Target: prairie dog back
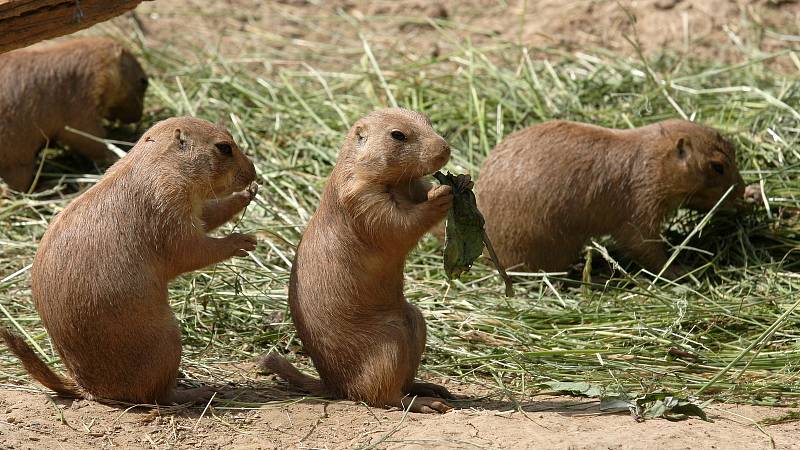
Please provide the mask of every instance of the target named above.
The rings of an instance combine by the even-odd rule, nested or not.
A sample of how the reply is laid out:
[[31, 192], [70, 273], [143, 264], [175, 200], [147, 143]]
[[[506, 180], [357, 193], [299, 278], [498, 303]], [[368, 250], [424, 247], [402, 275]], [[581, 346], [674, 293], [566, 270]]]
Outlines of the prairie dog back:
[[522, 264], [527, 270], [564, 271], [574, 262], [588, 238], [610, 234], [634, 260], [649, 270], [658, 272], [668, 259], [660, 242], [660, 227], [665, 217], [681, 205], [700, 210], [709, 210], [732, 185], [734, 189], [725, 204], [734, 207], [742, 197], [744, 185], [737, 168], [734, 147], [715, 130], [686, 121], [670, 120], [635, 129], [619, 130], [566, 121], [552, 121], [529, 127], [512, 134], [497, 146], [483, 164], [477, 186], [478, 204], [487, 221], [487, 231], [505, 267]]
[[108, 38], [82, 38], [13, 51], [0, 55], [0, 117], [5, 118], [0, 123], [0, 176], [13, 190], [26, 191], [32, 182], [37, 153], [46, 143], [55, 141], [86, 157], [96, 161], [113, 161], [117, 157], [106, 149], [104, 144], [67, 130], [70, 127], [100, 138], [105, 136], [102, 120], [106, 119], [132, 123], [141, 119], [148, 78], [137, 59], [120, 44]]

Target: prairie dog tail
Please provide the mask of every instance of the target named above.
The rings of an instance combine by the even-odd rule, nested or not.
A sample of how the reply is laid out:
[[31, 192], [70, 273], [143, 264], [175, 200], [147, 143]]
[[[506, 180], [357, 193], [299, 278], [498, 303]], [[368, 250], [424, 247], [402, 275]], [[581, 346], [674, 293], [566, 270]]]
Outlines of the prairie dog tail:
[[50, 389], [63, 396], [76, 398], [80, 398], [84, 397], [77, 386], [73, 382], [62, 377], [52, 371], [37, 355], [28, 345], [23, 338], [18, 335], [12, 333], [5, 328], [0, 327], [0, 337], [5, 343], [11, 352], [21, 361], [23, 366], [29, 374], [41, 384]]
[[270, 371], [278, 375], [281, 379], [298, 388], [311, 394], [321, 396], [326, 394], [325, 390], [320, 380], [305, 374], [301, 372], [290, 363], [287, 359], [280, 355], [274, 353], [270, 353], [259, 359], [259, 366], [263, 369]]

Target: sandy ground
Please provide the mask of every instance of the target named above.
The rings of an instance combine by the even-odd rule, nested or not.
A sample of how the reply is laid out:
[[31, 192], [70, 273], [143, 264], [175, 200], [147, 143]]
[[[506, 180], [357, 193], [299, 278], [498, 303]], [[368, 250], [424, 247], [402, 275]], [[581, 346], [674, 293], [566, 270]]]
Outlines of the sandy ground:
[[[707, 409], [713, 424], [695, 419], [682, 422], [655, 420], [637, 423], [628, 414], [602, 414], [596, 402], [568, 397], [539, 396], [518, 403], [519, 408], [510, 403], [485, 400], [459, 400], [456, 409], [442, 415], [406, 414], [402, 411], [387, 411], [347, 402], [333, 402], [289, 396], [268, 387], [263, 391], [227, 391], [225, 397], [238, 397], [239, 407], [226, 407], [222, 401], [207, 409], [200, 407], [181, 411], [113, 408], [86, 401], [51, 399], [41, 393], [0, 388], [0, 449], [145, 447], [150, 448], [233, 448], [237, 449], [288, 448], [537, 448], [572, 449], [594, 448], [613, 449], [644, 448], [673, 449], [762, 449], [774, 447], [781, 449], [800, 448], [800, 422], [756, 428], [754, 421], [786, 414], [784, 409], [718, 404]], [[247, 400], [255, 402], [252, 407], [243, 406]], [[278, 399], [265, 404], [267, 397]]]

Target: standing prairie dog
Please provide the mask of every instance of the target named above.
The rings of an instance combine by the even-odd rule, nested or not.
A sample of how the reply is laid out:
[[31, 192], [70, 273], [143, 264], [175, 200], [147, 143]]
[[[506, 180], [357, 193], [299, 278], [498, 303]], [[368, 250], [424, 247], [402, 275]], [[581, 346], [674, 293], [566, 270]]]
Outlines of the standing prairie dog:
[[[297, 331], [320, 376], [317, 380], [301, 373], [282, 357], [270, 353], [261, 364], [296, 386], [316, 394], [361, 401], [376, 407], [402, 407], [417, 412], [444, 412], [451, 408], [442, 398], [450, 395], [444, 387], [414, 381], [426, 341], [425, 321], [419, 309], [406, 301], [403, 294], [403, 272], [406, 256], [423, 234], [443, 218], [453, 202], [450, 186], [432, 186], [422, 178], [441, 168], [449, 159], [450, 149], [446, 141], [433, 130], [427, 117], [416, 112], [395, 108], [374, 112], [359, 120], [349, 131], [320, 202], [301, 239], [291, 272], [289, 291], [289, 304]], [[412, 401], [412, 395], [421, 395]]]
[[[486, 228], [502, 264], [509, 267], [522, 263], [527, 270], [563, 271], [576, 261], [582, 247], [589, 238], [610, 234], [628, 255], [646, 269], [658, 273], [668, 261], [660, 237], [663, 219], [681, 205], [698, 210], [710, 210], [730, 187], [735, 187], [725, 201], [725, 206], [734, 206], [743, 198], [744, 184], [737, 168], [735, 148], [715, 130], [683, 120], [668, 120], [639, 128], [619, 130], [566, 121], [552, 121], [529, 127], [511, 134], [495, 148], [483, 164], [476, 189], [478, 204], [486, 220]], [[668, 269], [666, 275], [677, 276], [681, 269]]]
[[37, 153], [49, 141], [55, 141], [88, 158], [98, 161], [117, 159], [104, 144], [65, 129], [67, 126], [98, 137], [105, 137], [102, 119], [118, 120], [128, 123], [138, 122], [142, 116], [144, 94], [148, 83], [148, 78], [134, 56], [117, 42], [107, 38], [84, 38], [14, 51], [0, 55], [0, 163], [0, 178], [16, 191], [26, 191], [34, 178]]
[[0, 335], [34, 378], [59, 394], [103, 400], [162, 404], [203, 399], [204, 390], [174, 391], [181, 352], [181, 334], [167, 300], [167, 284], [177, 275], [217, 263], [255, 248], [255, 237], [238, 233], [219, 238], [206, 235], [248, 205], [256, 191], [254, 165], [240, 150], [225, 128], [199, 119], [185, 117], [163, 120], [149, 129], [127, 155], [112, 166], [98, 183], [74, 200], [54, 219], [42, 239], [32, 267], [32, 293], [35, 306], [71, 378], [67, 380], [52, 372], [21, 338], [0, 327]]

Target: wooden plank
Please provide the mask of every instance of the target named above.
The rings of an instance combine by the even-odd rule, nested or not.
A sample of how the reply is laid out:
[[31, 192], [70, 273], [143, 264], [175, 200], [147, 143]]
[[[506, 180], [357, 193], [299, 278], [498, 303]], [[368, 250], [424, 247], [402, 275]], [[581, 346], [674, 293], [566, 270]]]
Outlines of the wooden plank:
[[135, 8], [143, 0], [0, 0], [0, 53], [29, 45], [42, 40], [48, 39], [75, 32], [95, 24], [109, 19]]
[[45, 3], [56, 3], [62, 0], [54, 1], [21, 0], [7, 0], [0, 3], [0, 19], [23, 14], [31, 10], [37, 9]]

